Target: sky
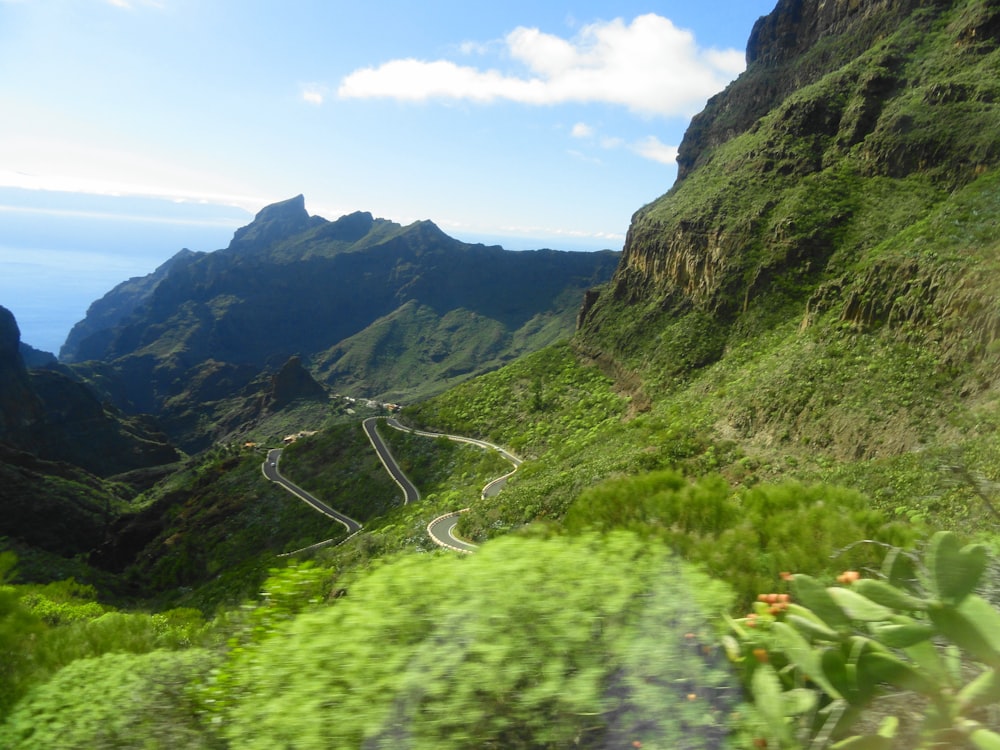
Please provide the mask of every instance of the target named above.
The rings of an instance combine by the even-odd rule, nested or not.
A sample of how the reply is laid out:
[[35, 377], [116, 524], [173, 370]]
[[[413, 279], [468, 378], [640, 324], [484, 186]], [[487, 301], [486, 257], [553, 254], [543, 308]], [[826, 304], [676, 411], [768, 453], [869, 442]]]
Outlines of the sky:
[[[205, 251], [225, 246], [234, 231], [267, 204], [304, 193], [308, 212], [332, 219], [359, 209], [404, 224], [428, 218], [459, 240], [498, 242], [508, 248], [621, 249], [632, 212], [667, 191], [676, 177], [675, 152], [691, 116], [744, 69], [746, 42], [755, 19], [773, 10], [776, 0], [646, 0], [507, 0], [503, 3], [304, 0], [0, 0], [0, 247], [0, 263], [9, 264], [12, 248], [73, 253], [73, 242], [35, 239], [30, 226], [59, 227], [85, 245], [121, 220], [149, 230], [150, 242], [130, 230], [123, 272], [154, 266], [184, 245]], [[175, 244], [183, 227], [191, 228], [191, 241]]]

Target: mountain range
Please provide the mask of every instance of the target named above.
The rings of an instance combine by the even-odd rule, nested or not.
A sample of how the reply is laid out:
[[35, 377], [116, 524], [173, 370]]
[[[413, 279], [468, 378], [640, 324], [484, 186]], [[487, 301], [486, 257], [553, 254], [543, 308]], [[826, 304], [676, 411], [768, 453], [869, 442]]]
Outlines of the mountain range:
[[[749, 33], [746, 71], [692, 120], [679, 150], [677, 182], [634, 214], [622, 253], [513, 252], [455, 241], [428, 221], [405, 227], [361, 212], [332, 221], [307, 215], [302, 196], [265, 208], [223, 251], [178, 254], [150, 276], [125, 282], [94, 303], [54, 362], [28, 370], [12, 315], [0, 315], [1, 532], [21, 555], [30, 581], [82, 575], [131, 600], [217, 612], [230, 649], [183, 650], [204, 667], [223, 718], [174, 697], [149, 705], [144, 721], [159, 721], [161, 706], [206, 747], [294, 741], [310, 731], [316, 747], [408, 742], [430, 747], [572, 747], [724, 745], [773, 746], [931, 747], [952, 739], [996, 741], [995, 644], [988, 636], [1000, 597], [986, 549], [1000, 546], [1000, 4], [981, 0], [779, 0]], [[330, 398], [333, 392], [402, 403], [401, 422], [429, 431], [489, 440], [524, 459], [499, 494], [480, 495], [498, 467], [468, 445], [394, 431], [386, 439], [423, 498], [404, 506], [359, 426], [363, 399]], [[282, 472], [364, 521], [363, 532], [294, 563], [276, 556], [342, 534], [260, 477], [264, 450], [305, 431], [282, 455]], [[455, 533], [480, 546], [470, 561], [429, 553], [428, 522], [462, 509]], [[920, 633], [917, 650], [880, 645], [902, 622]], [[23, 690], [26, 743], [38, 712], [61, 715]], [[889, 714], [932, 707], [939, 711], [923, 728]], [[904, 659], [906, 668], [864, 672], [868, 655]], [[866, 702], [882, 679], [904, 683], [886, 702]], [[770, 607], [770, 589], [790, 590], [795, 611]], [[456, 599], [428, 618], [428, 588]], [[650, 572], [627, 597], [637, 565]], [[946, 661], [961, 653], [965, 670], [940, 667]], [[698, 586], [680, 585], [696, 563]]]
[[428, 220], [404, 226], [360, 212], [331, 221], [307, 214], [302, 195], [262, 209], [251, 224], [237, 231], [228, 248], [211, 253], [180, 252], [149, 275], [123, 282], [91, 305], [85, 318], [72, 328], [59, 357], [126, 413], [158, 413], [170, 435], [188, 448], [203, 445], [208, 433], [192, 436], [183, 415], [241, 392], [265, 371], [275, 372], [293, 357], [331, 391], [395, 402], [422, 398], [572, 334], [583, 291], [610, 279], [620, 254], [611, 252], [507, 251], [498, 246], [469, 245], [449, 237]]

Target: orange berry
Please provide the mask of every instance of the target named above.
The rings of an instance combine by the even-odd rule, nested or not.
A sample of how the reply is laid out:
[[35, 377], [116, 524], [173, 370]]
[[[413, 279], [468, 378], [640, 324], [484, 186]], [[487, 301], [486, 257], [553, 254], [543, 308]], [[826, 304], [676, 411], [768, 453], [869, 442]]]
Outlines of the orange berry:
[[779, 575], [782, 580], [787, 581], [791, 581], [793, 577], [793, 574], [787, 571], [782, 571]]
[[769, 660], [769, 656], [767, 651], [763, 648], [757, 648], [753, 650], [753, 654], [757, 661], [761, 663], [767, 663]]
[[790, 596], [784, 593], [778, 595], [778, 602], [783, 604], [787, 604], [790, 600]]
[[768, 595], [763, 593], [758, 595], [757, 599], [759, 602], [766, 603]]

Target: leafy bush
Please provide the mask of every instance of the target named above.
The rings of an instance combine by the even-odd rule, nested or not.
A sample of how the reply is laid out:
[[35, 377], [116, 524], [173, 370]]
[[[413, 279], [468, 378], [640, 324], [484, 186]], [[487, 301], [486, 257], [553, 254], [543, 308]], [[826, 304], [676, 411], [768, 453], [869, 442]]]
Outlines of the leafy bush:
[[625, 528], [641, 534], [662, 539], [686, 559], [699, 563], [712, 575], [733, 585], [742, 608], [783, 571], [792, 570], [817, 574], [838, 569], [878, 564], [873, 545], [853, 544], [858, 539], [874, 539], [886, 544], [909, 545], [915, 532], [899, 524], [890, 523], [882, 513], [869, 508], [867, 498], [851, 490], [827, 485], [809, 486], [791, 482], [774, 485], [760, 485], [737, 494], [717, 475], [690, 482], [674, 472], [664, 471], [606, 481], [582, 493], [567, 513], [565, 525], [572, 534], [588, 528], [603, 530]]
[[198, 726], [195, 700], [188, 686], [207, 674], [215, 659], [211, 653], [197, 648], [181, 652], [157, 651], [141, 655], [117, 653], [76, 661], [58, 672], [51, 680], [31, 690], [0, 727], [0, 745], [11, 750], [34, 750], [38, 748], [119, 748], [128, 747], [169, 750], [176, 748], [201, 748], [220, 747]]
[[[728, 639], [731, 656], [742, 668], [743, 677], [756, 702], [758, 746], [790, 748], [824, 746], [831, 740], [841, 740], [832, 747], [884, 750], [899, 746], [911, 748], [973, 747], [985, 750], [1000, 747], [1000, 723], [997, 719], [1000, 702], [1000, 612], [976, 592], [988, 563], [984, 545], [961, 546], [955, 533], [940, 532], [932, 538], [922, 562], [896, 548], [886, 556], [880, 575], [869, 578], [850, 570], [837, 578], [842, 585], [827, 587], [810, 575], [788, 575], [792, 594], [764, 594], [750, 615], [732, 623], [733, 636]], [[904, 693], [894, 710], [878, 706], [876, 731], [861, 728], [876, 698], [890, 689]], [[902, 708], [909, 716], [916, 705], [923, 717], [922, 725], [901, 724], [896, 713]]]
[[618, 532], [605, 537], [505, 538], [490, 543], [470, 559], [445, 555], [404, 557], [361, 576], [334, 605], [298, 617], [263, 641], [233, 651], [217, 682], [224, 686], [224, 734], [234, 747], [358, 748], [363, 747], [460, 748], [603, 747], [609, 742], [661, 743], [665, 747], [715, 747], [739, 696], [711, 643], [706, 615], [730, 604], [726, 588], [674, 560], [664, 548]]

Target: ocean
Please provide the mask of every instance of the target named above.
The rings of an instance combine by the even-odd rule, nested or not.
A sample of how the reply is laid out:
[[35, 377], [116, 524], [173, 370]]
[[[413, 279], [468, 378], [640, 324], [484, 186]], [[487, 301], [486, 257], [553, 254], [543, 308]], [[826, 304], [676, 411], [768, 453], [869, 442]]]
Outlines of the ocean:
[[141, 212], [130, 215], [123, 211], [136, 203], [111, 203], [116, 211], [82, 211], [32, 206], [11, 206], [0, 192], [0, 304], [14, 312], [23, 341], [36, 348], [57, 354], [73, 325], [84, 317], [89, 305], [124, 280], [149, 273], [181, 249], [211, 251], [227, 246], [235, 230], [253, 219], [246, 211], [223, 206], [211, 213], [196, 204], [186, 215], [174, 206], [156, 215], [147, 201], [141, 206]]

